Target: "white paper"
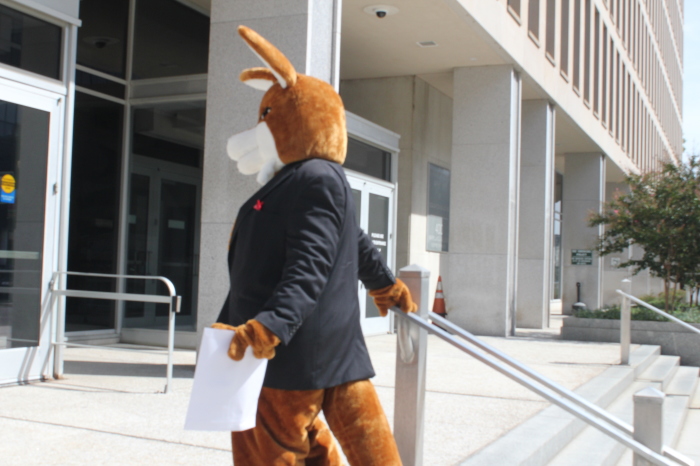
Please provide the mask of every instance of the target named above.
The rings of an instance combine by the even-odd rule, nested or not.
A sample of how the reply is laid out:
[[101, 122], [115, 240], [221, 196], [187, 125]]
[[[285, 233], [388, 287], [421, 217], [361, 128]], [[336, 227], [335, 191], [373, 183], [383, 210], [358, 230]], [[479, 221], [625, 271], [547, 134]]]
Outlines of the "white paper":
[[258, 401], [267, 365], [267, 360], [254, 358], [250, 346], [241, 361], [233, 361], [227, 354], [230, 343], [234, 334], [232, 330], [205, 328], [203, 333], [185, 425], [185, 430], [224, 431], [243, 431], [255, 427]]

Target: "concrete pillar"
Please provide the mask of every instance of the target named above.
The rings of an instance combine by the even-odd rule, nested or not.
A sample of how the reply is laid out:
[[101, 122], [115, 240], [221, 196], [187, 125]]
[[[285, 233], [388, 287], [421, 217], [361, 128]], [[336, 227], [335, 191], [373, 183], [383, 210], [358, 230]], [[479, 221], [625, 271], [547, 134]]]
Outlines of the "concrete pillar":
[[521, 81], [518, 75], [511, 66], [462, 67], [454, 70], [452, 167], [449, 272], [443, 279], [450, 294], [451, 307], [450, 320], [475, 333], [484, 335], [505, 336], [513, 334], [516, 296], [520, 138]]
[[212, 0], [211, 17], [205, 144], [203, 171], [198, 310], [197, 325], [198, 331], [214, 322], [220, 310], [229, 287], [226, 261], [227, 247], [232, 225], [240, 205], [259, 188], [254, 176], [246, 177], [238, 173], [235, 163], [228, 158], [225, 149], [227, 137], [256, 125], [258, 107], [263, 93], [241, 83], [237, 77], [244, 68], [264, 66], [237, 33], [237, 26], [245, 25], [255, 30], [281, 50], [290, 60], [298, 72], [315, 76], [337, 85], [339, 34], [339, 0], [292, 0], [283, 2], [267, 0]]
[[[598, 153], [575, 153], [565, 155], [565, 171], [563, 183], [562, 217], [563, 221], [562, 243], [563, 257], [563, 280], [562, 312], [569, 315], [577, 297], [576, 283], [581, 282], [581, 300], [590, 309], [600, 308], [602, 302], [602, 277], [603, 273], [602, 262], [593, 249], [602, 231], [602, 227], [591, 228], [587, 225], [591, 212], [600, 212], [605, 198], [605, 155]], [[593, 251], [591, 265], [572, 265], [572, 250]]]
[[[631, 277], [630, 269], [626, 268], [619, 268], [617, 265], [625, 262], [631, 258], [631, 253], [630, 249], [625, 249], [624, 251], [608, 255], [601, 259], [603, 272], [603, 289], [601, 299], [603, 307], [621, 303], [621, 297], [615, 291], [620, 288], [621, 281], [626, 278], [631, 278], [633, 284], [636, 277]], [[625, 193], [629, 191], [628, 187], [625, 183], [608, 181], [606, 184], [605, 199], [606, 203], [612, 201], [614, 197], [620, 193]]]
[[517, 327], [528, 328], [547, 328], [549, 324], [551, 289], [553, 222], [554, 156], [554, 137], [555, 111], [548, 101], [544, 100], [523, 101], [522, 112], [522, 125], [520, 183], [519, 241], [518, 248], [518, 293], [516, 323]]

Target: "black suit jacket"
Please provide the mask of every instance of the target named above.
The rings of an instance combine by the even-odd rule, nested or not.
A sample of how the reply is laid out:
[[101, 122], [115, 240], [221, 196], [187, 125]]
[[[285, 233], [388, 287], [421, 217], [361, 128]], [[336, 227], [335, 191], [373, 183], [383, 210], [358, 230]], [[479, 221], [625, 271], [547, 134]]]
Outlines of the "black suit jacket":
[[340, 164], [320, 159], [311, 159], [286, 166], [240, 208], [232, 236], [228, 258], [231, 288], [217, 322], [237, 326], [254, 317], [281, 339], [275, 357], [269, 361], [264, 386], [277, 389], [302, 390], [328, 388], [350, 381], [373, 377], [374, 373], [361, 330], [358, 296], [358, 277], [369, 290], [392, 285], [396, 280], [370, 239], [356, 224], [355, 207], [351, 190]]

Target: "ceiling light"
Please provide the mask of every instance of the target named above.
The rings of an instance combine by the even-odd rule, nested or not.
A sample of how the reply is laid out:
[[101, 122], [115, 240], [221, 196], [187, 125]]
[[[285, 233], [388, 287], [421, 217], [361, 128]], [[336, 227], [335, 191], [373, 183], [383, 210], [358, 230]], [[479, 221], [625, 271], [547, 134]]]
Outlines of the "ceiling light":
[[436, 42], [432, 41], [420, 41], [416, 43], [421, 47], [437, 47], [438, 45]]

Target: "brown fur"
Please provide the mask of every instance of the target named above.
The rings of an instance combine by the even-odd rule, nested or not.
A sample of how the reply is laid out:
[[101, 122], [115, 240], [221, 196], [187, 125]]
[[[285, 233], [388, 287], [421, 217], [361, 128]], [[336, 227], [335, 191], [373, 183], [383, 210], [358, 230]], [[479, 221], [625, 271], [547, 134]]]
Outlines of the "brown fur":
[[367, 380], [346, 383], [329, 389], [294, 391], [263, 388], [258, 406], [256, 427], [245, 432], [232, 432], [234, 464], [244, 466], [258, 466], [279, 465], [300, 466], [305, 465], [334, 466], [343, 464], [337, 446], [325, 424], [317, 416], [323, 410], [331, 430], [341, 445], [351, 466], [396, 466], [402, 464], [387, 421], [373, 385]]
[[287, 87], [283, 88], [277, 81], [271, 71], [266, 68], [252, 68], [242, 71], [240, 78], [244, 82], [251, 79], [263, 79], [276, 82], [263, 96], [259, 110], [259, 122], [266, 108], [271, 109], [264, 119], [273, 135], [280, 160], [285, 164], [296, 162], [310, 158], [321, 158], [342, 164], [345, 160], [347, 149], [347, 133], [344, 107], [340, 97], [332, 86], [319, 79], [297, 73], [284, 55], [270, 43], [253, 31], [241, 25], [238, 32], [248, 43], [270, 66], [281, 74], [287, 82]]
[[287, 58], [274, 46], [256, 32], [251, 29], [244, 26], [239, 26], [238, 30], [239, 34], [258, 55], [275, 71], [283, 77], [289, 87], [294, 86], [297, 78], [297, 74], [294, 68]]
[[374, 298], [375, 304], [379, 310], [381, 316], [386, 316], [389, 308], [393, 306], [398, 306], [405, 313], [417, 311], [417, 306], [412, 299], [409, 291], [405, 284], [398, 278], [395, 284], [379, 289], [369, 291], [369, 295]]
[[229, 347], [228, 354], [230, 358], [236, 361], [241, 361], [248, 346], [252, 346], [253, 355], [258, 358], [272, 359], [275, 355], [275, 347], [280, 343], [280, 339], [259, 322], [252, 319], [245, 324], [235, 327], [221, 323], [214, 323], [211, 328], [234, 330], [235, 332]]

